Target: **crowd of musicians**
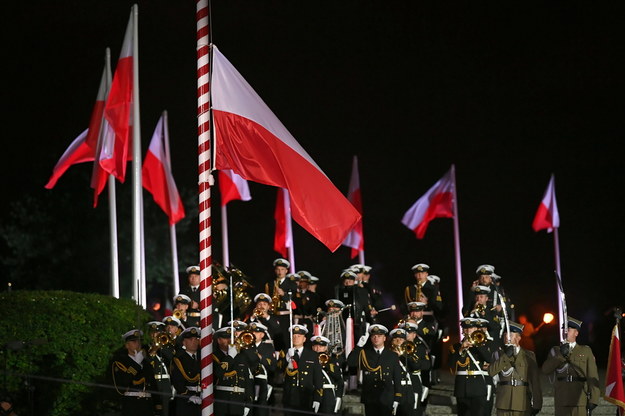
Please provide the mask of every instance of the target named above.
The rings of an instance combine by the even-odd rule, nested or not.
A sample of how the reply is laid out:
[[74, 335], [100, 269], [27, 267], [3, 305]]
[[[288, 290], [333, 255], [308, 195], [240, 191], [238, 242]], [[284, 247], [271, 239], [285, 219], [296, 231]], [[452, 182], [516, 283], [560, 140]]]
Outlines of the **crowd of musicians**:
[[[447, 334], [446, 308], [439, 290], [439, 277], [430, 274], [430, 266], [420, 263], [411, 268], [415, 280], [405, 287], [401, 309], [402, 319], [388, 327], [379, 323], [379, 314], [385, 311], [380, 291], [369, 282], [371, 267], [359, 263], [343, 271], [331, 299], [322, 299], [316, 291], [317, 279], [305, 270], [289, 275], [289, 261], [277, 258], [273, 263], [275, 276], [252, 297], [249, 283], [241, 271], [218, 269], [213, 279], [213, 364], [214, 414], [219, 415], [270, 415], [272, 406], [280, 404], [287, 416], [302, 411], [326, 414], [343, 414], [343, 396], [349, 392], [359, 394], [367, 416], [426, 415], [429, 389], [438, 382], [443, 337]], [[447, 362], [455, 377], [454, 391], [458, 415], [487, 416], [495, 410], [498, 415], [535, 415], [542, 407], [540, 371], [551, 376], [554, 384], [556, 415], [589, 415], [599, 402], [599, 386], [596, 363], [591, 349], [576, 342], [582, 322], [569, 316], [564, 342], [552, 348], [545, 362], [540, 367], [533, 352], [520, 346], [524, 326], [514, 321], [514, 312], [493, 266], [480, 265], [464, 305], [461, 340], [450, 348]], [[149, 322], [147, 330], [133, 329], [123, 335], [123, 345], [111, 359], [111, 375], [125, 415], [193, 416], [201, 414], [200, 352], [199, 267], [192, 266], [186, 269], [189, 284], [174, 299], [174, 312], [162, 320]], [[281, 403], [277, 403], [274, 387], [282, 387]]]

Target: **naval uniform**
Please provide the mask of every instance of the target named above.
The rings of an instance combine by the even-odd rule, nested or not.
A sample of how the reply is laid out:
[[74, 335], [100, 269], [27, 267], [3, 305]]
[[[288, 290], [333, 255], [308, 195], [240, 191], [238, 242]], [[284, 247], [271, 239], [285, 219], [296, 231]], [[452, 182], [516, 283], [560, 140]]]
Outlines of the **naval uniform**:
[[326, 353], [330, 357], [328, 362], [325, 365], [321, 365], [322, 369], [323, 383], [323, 392], [322, 399], [318, 413], [337, 414], [340, 412], [335, 412], [336, 404], [336, 399], [342, 399], [344, 391], [344, 381], [340, 364], [337, 358], [334, 354]]
[[191, 354], [182, 348], [177, 348], [170, 367], [170, 375], [172, 383], [176, 391], [175, 406], [176, 415], [200, 416], [201, 412], [201, 405], [190, 400], [198, 400], [191, 397], [201, 398], [200, 377], [200, 363], [199, 352]]
[[538, 412], [542, 407], [542, 393], [537, 362], [534, 352], [515, 346], [514, 354], [510, 357], [502, 350], [495, 351], [488, 371], [491, 376], [499, 375], [495, 400], [495, 405], [498, 416], [520, 416]]
[[349, 355], [347, 360], [349, 368], [359, 368], [362, 375], [362, 388], [361, 401], [365, 406], [365, 414], [368, 416], [390, 416], [392, 413], [393, 402], [400, 402], [402, 397], [401, 387], [402, 378], [401, 369], [398, 355], [387, 348], [383, 348], [379, 354], [371, 344], [363, 348], [359, 347], [355, 347]]
[[451, 349], [449, 358], [450, 368], [455, 369], [454, 396], [457, 398], [458, 416], [483, 416], [487, 414], [488, 402], [492, 393], [492, 378], [486, 370], [491, 357], [491, 350], [486, 344], [479, 347], [473, 346], [467, 349], [461, 350], [461, 343], [456, 343]]
[[542, 371], [546, 374], [555, 373], [554, 391], [555, 411], [556, 416], [570, 415], [575, 416], [586, 416], [586, 407], [588, 403], [596, 405], [599, 403], [600, 393], [597, 368], [595, 358], [590, 347], [575, 343], [568, 356], [564, 357], [561, 353], [559, 345], [554, 347], [550, 350], [548, 357], [543, 364]]
[[[122, 416], [151, 416], [155, 414], [160, 415], [162, 409], [160, 396], [156, 395], [152, 395], [149, 391], [154, 391], [158, 390], [154, 376], [153, 368], [145, 358], [138, 362], [129, 355], [126, 347], [115, 351], [111, 364], [111, 372], [115, 388], [121, 399]], [[142, 350], [143, 357], [147, 357], [146, 351]]]
[[[317, 353], [305, 347], [300, 347], [301, 352], [293, 358], [294, 364], [284, 363], [285, 371], [284, 383], [283, 404], [285, 410], [285, 414], [289, 414], [288, 409], [295, 409], [308, 411], [312, 411], [313, 402], [317, 402], [321, 403], [323, 392], [323, 376]], [[299, 415], [299, 413], [293, 413], [293, 415]]]
[[[271, 393], [273, 389], [272, 382], [276, 368], [276, 362], [274, 354], [274, 348], [271, 343], [261, 342], [255, 345], [256, 352], [261, 356], [258, 364], [253, 371], [254, 379], [254, 403], [263, 406], [267, 406]], [[255, 416], [267, 416], [269, 413], [269, 409], [264, 407], [253, 407], [251, 413]]]
[[215, 415], [225, 415], [240, 416], [244, 414], [244, 409], [253, 403], [254, 395], [254, 376], [252, 370], [256, 368], [259, 363], [259, 359], [254, 348], [246, 349], [241, 350], [234, 358], [229, 355], [218, 348], [213, 354], [215, 383]]

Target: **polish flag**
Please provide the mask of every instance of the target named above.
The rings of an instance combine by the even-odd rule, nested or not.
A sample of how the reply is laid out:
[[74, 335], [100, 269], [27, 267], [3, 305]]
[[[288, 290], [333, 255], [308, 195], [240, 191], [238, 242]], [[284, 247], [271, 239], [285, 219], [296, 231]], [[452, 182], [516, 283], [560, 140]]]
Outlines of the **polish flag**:
[[536, 232], [546, 228], [548, 232], [552, 232], [554, 228], [559, 228], [560, 222], [559, 214], [557, 206], [555, 191], [555, 180], [554, 175], [552, 175], [542, 200], [539, 206], [533, 221], [532, 227]]
[[143, 187], [153, 195], [154, 200], [157, 204], [168, 216], [170, 225], [174, 225], [185, 216], [184, 208], [172, 175], [170, 162], [169, 151], [164, 141], [166, 132], [166, 126], [162, 115], [158, 122], [150, 143], [149, 148], [143, 163], [142, 173]]
[[133, 156], [129, 150], [131, 143], [131, 111], [133, 104], [133, 52], [134, 35], [132, 11], [126, 31], [120, 55], [104, 110], [104, 117], [108, 125], [104, 127], [103, 141], [98, 159], [100, 166], [107, 172], [115, 176], [120, 182], [124, 182], [127, 162]]
[[415, 203], [404, 215], [401, 222], [410, 229], [414, 231], [418, 239], [423, 239], [430, 221], [436, 218], [451, 218], [454, 216], [453, 205], [454, 183], [452, 176], [452, 171], [450, 170], [433, 186], [421, 197]]
[[236, 200], [248, 201], [252, 199], [247, 181], [230, 169], [217, 171], [219, 179], [218, 181], [221, 198], [221, 206], [224, 206], [231, 201]]
[[75, 164], [94, 161], [102, 119], [107, 90], [106, 81], [107, 77], [106, 68], [105, 68], [102, 75], [95, 103], [92, 112], [88, 129], [79, 135], [68, 147], [55, 166], [51, 177], [45, 187], [47, 189], [52, 189], [63, 174], [68, 170], [70, 166]]
[[355, 208], [339, 191], [251, 87], [213, 44], [213, 67], [211, 83], [213, 116], [216, 147], [216, 169], [233, 169], [245, 179], [268, 185], [289, 189], [293, 219], [332, 251], [336, 250], [361, 217]]
[[274, 251], [278, 252], [285, 258], [287, 257], [288, 249], [289, 248], [293, 247], [293, 241], [291, 219], [291, 213], [288, 189], [280, 188], [277, 193], [276, 205], [274, 213], [274, 217], [276, 224], [274, 239]]
[[[363, 213], [361, 192], [359, 178], [358, 163], [357, 156], [354, 155], [350, 183], [347, 198], [362, 216]], [[356, 257], [360, 251], [364, 250], [364, 239], [362, 219], [361, 218], [355, 226], [347, 236], [343, 243], [344, 246], [352, 247], [351, 254], [352, 258]]]
[[617, 323], [614, 327], [610, 347], [608, 361], [608, 366], [606, 374], [606, 382], [604, 399], [609, 402], [619, 407], [619, 414], [622, 415], [625, 411], [625, 393], [623, 385], [622, 372], [621, 347], [619, 331], [619, 324]]

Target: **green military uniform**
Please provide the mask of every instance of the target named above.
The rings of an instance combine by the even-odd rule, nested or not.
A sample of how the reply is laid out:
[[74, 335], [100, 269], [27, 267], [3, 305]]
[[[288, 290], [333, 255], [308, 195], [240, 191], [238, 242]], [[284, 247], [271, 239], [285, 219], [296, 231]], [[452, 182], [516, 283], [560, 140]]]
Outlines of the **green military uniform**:
[[[538, 367], [534, 353], [514, 345], [507, 345], [505, 349], [494, 352], [488, 371], [491, 376], [498, 375], [499, 379], [496, 392], [496, 407], [498, 416], [517, 416], [535, 414], [542, 408], [542, 391], [540, 383]], [[522, 333], [523, 326], [513, 322], [509, 322], [510, 332]]]
[[[542, 367], [542, 371], [547, 374], [555, 373], [554, 391], [555, 405], [555, 416], [561, 416], [567, 415], [578, 416], [586, 415], [587, 408], [594, 408], [599, 403], [600, 393], [598, 374], [595, 358], [590, 347], [574, 343], [553, 347], [550, 351], [548, 357]], [[582, 322], [568, 317], [568, 327], [579, 330]]]

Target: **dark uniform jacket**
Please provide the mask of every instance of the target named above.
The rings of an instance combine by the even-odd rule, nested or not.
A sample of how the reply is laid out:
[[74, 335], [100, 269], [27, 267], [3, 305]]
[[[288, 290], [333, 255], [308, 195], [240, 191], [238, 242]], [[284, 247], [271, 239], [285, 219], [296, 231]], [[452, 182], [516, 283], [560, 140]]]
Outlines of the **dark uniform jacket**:
[[359, 347], [355, 347], [349, 355], [347, 361], [350, 368], [360, 368], [362, 376], [362, 387], [361, 402], [366, 404], [369, 403], [380, 403], [384, 406], [390, 409], [394, 401], [400, 402], [402, 396], [401, 387], [402, 376], [398, 355], [387, 348], [383, 349], [381, 354], [377, 354], [373, 346], [369, 345], [364, 348]]
[[[440, 294], [438, 286], [427, 280], [421, 287], [421, 291], [428, 299], [428, 303], [425, 309], [427, 311], [432, 311], [438, 317], [443, 310], [443, 305], [442, 298]], [[418, 289], [418, 284], [416, 283], [412, 285], [406, 286], [404, 290], [404, 298], [405, 302], [400, 308], [403, 313], [407, 313], [407, 304], [411, 302], [419, 302], [420, 300], [417, 295]]]
[[253, 402], [254, 396], [254, 380], [253, 371], [258, 366], [259, 360], [257, 355], [255, 349], [241, 350], [234, 358], [217, 348], [213, 355], [213, 365], [215, 380], [215, 399], [223, 402], [216, 401], [215, 406], [215, 415], [243, 415], [245, 406], [246, 408]]
[[492, 385], [492, 379], [489, 374], [485, 369], [490, 361], [491, 355], [491, 349], [486, 345], [479, 347], [471, 347], [467, 350], [460, 351], [461, 343], [456, 343], [451, 349], [448, 361], [451, 369], [455, 372], [454, 395], [459, 398], [476, 397], [486, 397], [488, 393], [488, 385]]
[[346, 320], [351, 314], [354, 324], [354, 340], [365, 334], [366, 321], [370, 319], [370, 313], [371, 307], [369, 295], [366, 289], [357, 285], [349, 286], [337, 285], [335, 288], [335, 297], [346, 305], [351, 305], [351, 307], [346, 307], [342, 313], [343, 319]]
[[[192, 301], [187, 310], [186, 320], [185, 327], [192, 327], [190, 326], [200, 327], [200, 312], [199, 308], [200, 300], [200, 291], [199, 286], [195, 292], [190, 285], [180, 290], [180, 293], [188, 296]], [[192, 308], [193, 302], [197, 302], [198, 308]]]
[[336, 356], [330, 354], [330, 359], [326, 364], [322, 366], [323, 395], [319, 411], [321, 413], [334, 413], [337, 398], [342, 398], [344, 393], [344, 382], [341, 367]]
[[576, 344], [567, 358], [562, 355], [558, 346], [552, 348], [542, 367], [542, 371], [546, 374], [555, 372], [554, 394], [556, 413], [558, 415], [558, 407], [567, 406], [581, 406], [585, 407], [588, 401], [586, 392], [590, 392], [590, 403], [595, 404], [599, 404], [600, 392], [597, 368], [595, 358], [590, 347], [588, 346]]
[[[153, 367], [146, 358], [139, 364], [128, 355], [127, 349], [123, 348], [115, 352], [111, 361], [111, 371], [114, 385], [121, 398], [123, 415], [132, 415], [136, 416], [151, 415], [155, 412], [160, 412], [161, 408], [161, 397], [158, 395], [151, 395], [148, 391], [159, 391], [154, 376]], [[149, 356], [145, 350], [143, 350], [144, 358]]]
[[317, 353], [307, 348], [303, 348], [300, 358], [296, 362], [292, 369], [288, 369], [290, 363], [284, 362], [285, 371], [283, 401], [284, 407], [300, 409], [311, 410], [313, 401], [321, 403], [323, 392], [323, 377]]
[[539, 376], [539, 371], [535, 356], [533, 352], [520, 348], [518, 354], [509, 357], [504, 351], [498, 350], [493, 353], [492, 362], [488, 370], [491, 376], [499, 375], [499, 379], [497, 387], [496, 402], [496, 409], [526, 412], [533, 409], [540, 410], [542, 406], [542, 391]]
[[201, 411], [201, 405], [188, 401], [191, 396], [201, 397], [200, 384], [200, 367], [199, 350], [196, 354], [195, 360], [184, 348], [177, 348], [170, 367], [170, 373], [172, 384], [176, 391], [175, 406], [177, 414], [199, 415]]

